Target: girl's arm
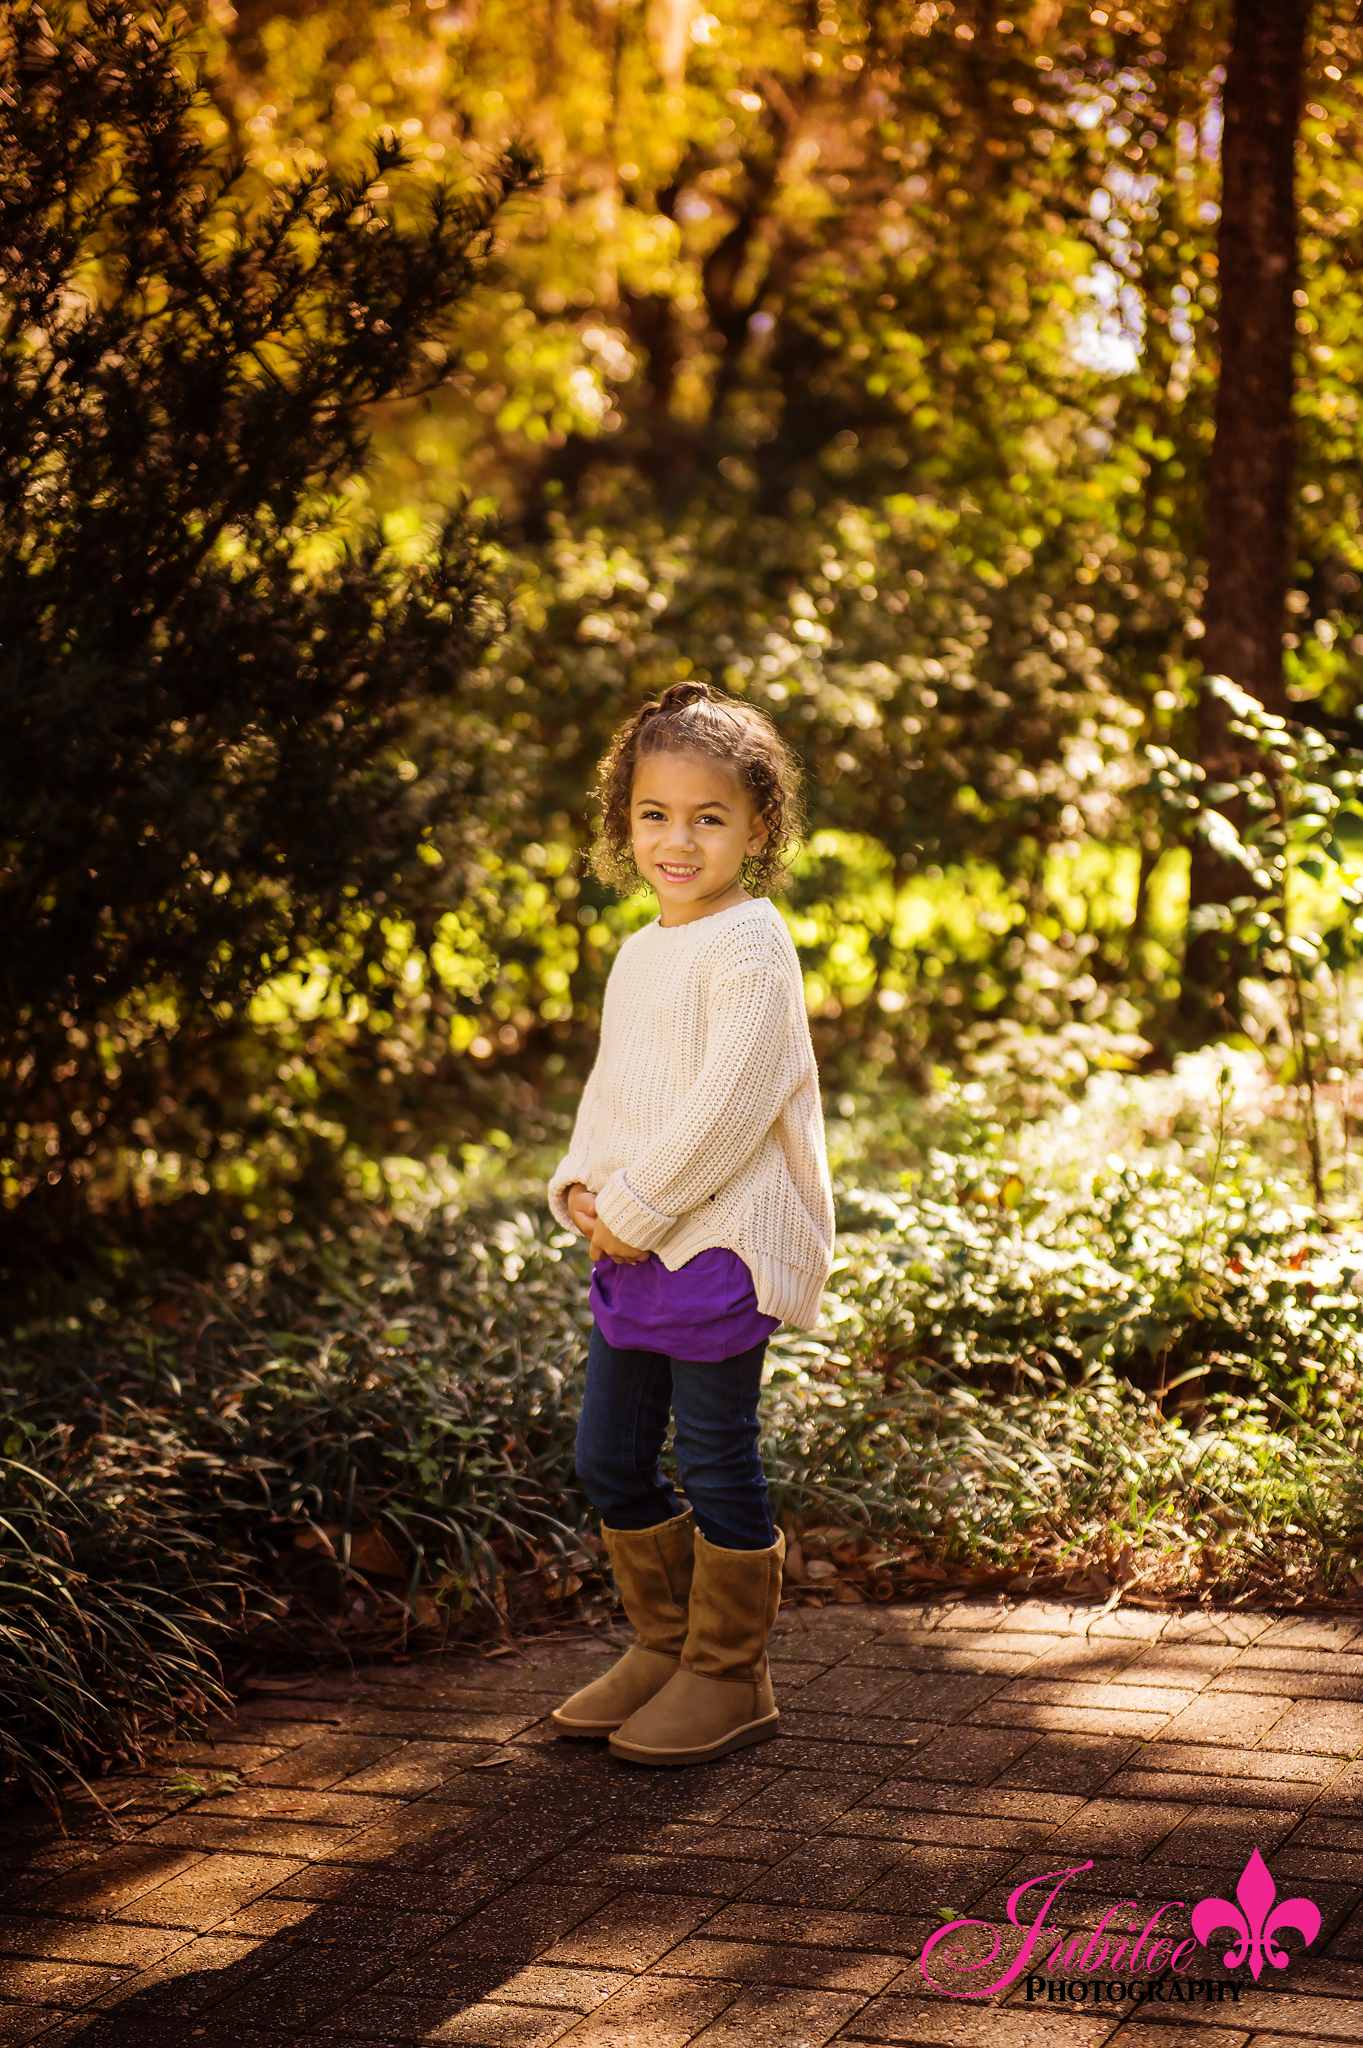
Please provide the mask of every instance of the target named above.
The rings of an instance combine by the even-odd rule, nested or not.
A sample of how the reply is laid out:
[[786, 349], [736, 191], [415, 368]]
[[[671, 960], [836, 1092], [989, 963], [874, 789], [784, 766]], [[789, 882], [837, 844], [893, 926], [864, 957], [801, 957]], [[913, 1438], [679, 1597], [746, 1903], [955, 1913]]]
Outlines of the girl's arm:
[[699, 1207], [739, 1171], [766, 1137], [796, 1082], [790, 1055], [793, 991], [788, 976], [773, 963], [759, 961], [726, 978], [712, 991], [709, 1006], [707, 1054], [704, 1069], [659, 1134], [630, 1167], [612, 1174], [596, 1195], [597, 1216], [629, 1246], [650, 1250], [661, 1242], [679, 1217]]
[[548, 1202], [555, 1219], [566, 1228], [578, 1230], [579, 1226], [567, 1207], [567, 1193], [576, 1182], [585, 1185], [586, 1162], [590, 1156], [598, 1101], [597, 1072], [595, 1064], [589, 1075], [581, 1097], [568, 1152], [553, 1174], [548, 1190]]

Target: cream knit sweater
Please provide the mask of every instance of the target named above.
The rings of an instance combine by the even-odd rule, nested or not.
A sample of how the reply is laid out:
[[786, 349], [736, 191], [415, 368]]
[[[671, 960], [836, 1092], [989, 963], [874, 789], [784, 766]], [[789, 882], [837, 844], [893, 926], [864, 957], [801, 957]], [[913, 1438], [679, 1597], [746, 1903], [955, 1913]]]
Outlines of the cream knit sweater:
[[653, 1251], [672, 1272], [707, 1248], [731, 1248], [753, 1274], [759, 1310], [801, 1328], [814, 1328], [832, 1257], [833, 1209], [816, 1069], [795, 948], [779, 915], [767, 900], [753, 900], [673, 928], [654, 921], [624, 941], [607, 983], [598, 1056], [581, 1100], [570, 1148], [550, 1182], [549, 1201], [556, 1219], [571, 1228], [564, 1195], [575, 1181], [595, 1193], [598, 1213], [616, 1235], [637, 1248]]

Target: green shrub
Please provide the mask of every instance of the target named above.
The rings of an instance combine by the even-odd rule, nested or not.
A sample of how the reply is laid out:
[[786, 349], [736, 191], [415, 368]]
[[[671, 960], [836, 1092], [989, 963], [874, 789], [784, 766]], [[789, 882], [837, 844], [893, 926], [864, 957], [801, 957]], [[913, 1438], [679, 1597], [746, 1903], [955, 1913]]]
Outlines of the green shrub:
[[214, 1648], [230, 1635], [243, 1604], [239, 1575], [215, 1567], [206, 1533], [187, 1524], [157, 1485], [171, 1474], [147, 1464], [135, 1495], [118, 1497], [79, 1462], [64, 1490], [29, 1464], [0, 1457], [0, 1783], [17, 1775], [48, 1799], [93, 1765], [142, 1760], [149, 1742], [170, 1722], [201, 1716], [211, 1704], [226, 1704]]
[[[571, 1465], [578, 1377], [587, 1326], [584, 1248], [529, 1211], [504, 1201], [320, 1243], [299, 1239], [268, 1268], [229, 1267], [214, 1290], [166, 1282], [162, 1296], [28, 1327], [12, 1350], [6, 1631], [0, 1638], [0, 1697], [39, 1703], [11, 1729], [6, 1765], [44, 1789], [101, 1754], [136, 1754], [153, 1727], [210, 1696], [216, 1653], [348, 1655], [434, 1646], [452, 1630], [571, 1611], [576, 1589], [601, 1590], [599, 1546]], [[819, 1333], [782, 1333], [773, 1344], [765, 1438], [777, 1509], [793, 1531], [823, 1531], [852, 1579], [885, 1595], [923, 1578], [1126, 1589], [1129, 1594], [1350, 1598], [1363, 1544], [1358, 1462], [1363, 1420], [1363, 1232], [1326, 1231], [1290, 1187], [1229, 1141], [1200, 1173], [1178, 1148], [1132, 1144], [1095, 1167], [1091, 1143], [1067, 1143], [1064, 1117], [1008, 1135], [956, 1101], [944, 1120], [954, 1141], [893, 1191], [843, 1190], [839, 1256]]]
[[843, 1197], [844, 1259], [834, 1279], [835, 1340], [778, 1338], [769, 1433], [774, 1470], [787, 1503], [806, 1514], [828, 1502], [883, 1534], [912, 1534], [935, 1551], [997, 1564], [1026, 1559], [1054, 1569], [1083, 1557], [1126, 1558], [1121, 1577], [1159, 1589], [1182, 1584], [1195, 1556], [1199, 1582], [1305, 1584], [1315, 1592], [1346, 1589], [1363, 1537], [1357, 1462], [1363, 1416], [1363, 1234], [1327, 1234], [1288, 1189], [1239, 1156], [1210, 1188], [1184, 1166], [1136, 1154], [1081, 1182], [1027, 1184], [997, 1147], [973, 1156], [936, 1154], [909, 1194]]
[[[3, 1265], [21, 1274], [33, 1247], [80, 1228], [91, 1188], [157, 1133], [178, 1187], [195, 1185], [206, 1161], [264, 1141], [260, 1044], [248, 1022], [253, 997], [326, 951], [354, 1003], [382, 981], [394, 921], [431, 932], [468, 865], [482, 754], [468, 727], [435, 732], [431, 699], [453, 714], [467, 671], [496, 630], [492, 570], [481, 529], [457, 510], [434, 522], [413, 556], [343, 490], [368, 463], [371, 407], [429, 391], [445, 375], [447, 323], [483, 277], [498, 209], [538, 175], [519, 150], [488, 163], [485, 184], [416, 177], [413, 153], [390, 135], [362, 169], [311, 168], [274, 186], [204, 140], [219, 123], [180, 8], [19, 1], [0, 39], [0, 470], [0, 708], [3, 712], [0, 997], [8, 1024], [0, 1064], [0, 1198], [10, 1211]], [[294, 1116], [294, 1161], [329, 1152], [325, 1130]]]

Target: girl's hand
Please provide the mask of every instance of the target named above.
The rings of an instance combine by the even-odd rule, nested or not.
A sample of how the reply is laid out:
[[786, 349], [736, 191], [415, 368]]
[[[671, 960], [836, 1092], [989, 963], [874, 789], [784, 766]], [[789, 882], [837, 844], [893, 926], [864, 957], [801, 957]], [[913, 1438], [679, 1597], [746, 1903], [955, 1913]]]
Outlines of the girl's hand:
[[591, 1239], [597, 1220], [594, 1194], [581, 1182], [570, 1185], [565, 1196], [565, 1205], [576, 1228], [581, 1235]]
[[650, 1255], [647, 1251], [635, 1248], [616, 1236], [602, 1220], [597, 1218], [591, 1231], [590, 1256], [593, 1263], [607, 1255], [619, 1263], [635, 1264], [646, 1262]]

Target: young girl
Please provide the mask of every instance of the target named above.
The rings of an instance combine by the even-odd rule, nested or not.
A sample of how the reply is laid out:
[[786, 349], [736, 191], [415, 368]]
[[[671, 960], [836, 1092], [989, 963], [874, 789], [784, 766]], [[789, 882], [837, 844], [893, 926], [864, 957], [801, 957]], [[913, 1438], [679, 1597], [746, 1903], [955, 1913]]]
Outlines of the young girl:
[[[833, 1214], [817, 1078], [795, 948], [765, 893], [783, 882], [782, 857], [799, 831], [798, 768], [768, 718], [688, 682], [674, 686], [619, 731], [601, 768], [597, 872], [628, 894], [643, 880], [656, 892], [660, 915], [623, 944], [607, 983], [598, 1056], [582, 1097], [571, 1144], [548, 1189], [554, 1216], [590, 1239], [594, 1322], [576, 1450], [576, 1470], [594, 1506], [636, 1643], [606, 1676], [568, 1699], [552, 1718], [565, 1736], [608, 1735], [615, 1755], [658, 1766], [704, 1761], [771, 1735], [777, 1719], [765, 1649], [779, 1603], [784, 1542], [774, 1527], [758, 1447], [758, 1405], [766, 1341], [781, 1321], [813, 1328], [831, 1261]], [[659, 1468], [670, 1411], [684, 1501]]]

